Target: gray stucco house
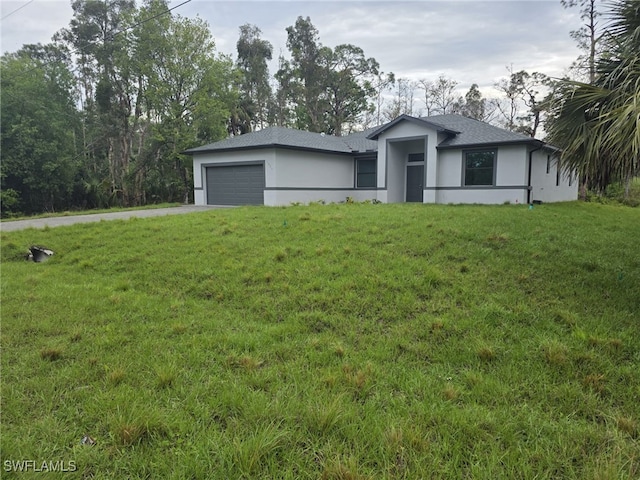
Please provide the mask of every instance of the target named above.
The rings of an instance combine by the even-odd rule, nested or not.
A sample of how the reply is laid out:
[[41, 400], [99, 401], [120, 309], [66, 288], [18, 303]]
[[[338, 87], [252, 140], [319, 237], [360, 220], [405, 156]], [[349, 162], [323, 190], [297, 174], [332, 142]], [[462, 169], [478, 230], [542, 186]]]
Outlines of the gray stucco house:
[[316, 201], [341, 202], [350, 197], [357, 201], [376, 200], [386, 203], [409, 202], [434, 203], [476, 203], [480, 204], [550, 202], [576, 200], [578, 191], [575, 175], [565, 175], [558, 167], [557, 149], [539, 140], [458, 115], [441, 115], [420, 118], [404, 115], [379, 127], [341, 137], [313, 133], [280, 127], [272, 127], [188, 150], [193, 157], [195, 205], [236, 205], [251, 204], [276, 206]]

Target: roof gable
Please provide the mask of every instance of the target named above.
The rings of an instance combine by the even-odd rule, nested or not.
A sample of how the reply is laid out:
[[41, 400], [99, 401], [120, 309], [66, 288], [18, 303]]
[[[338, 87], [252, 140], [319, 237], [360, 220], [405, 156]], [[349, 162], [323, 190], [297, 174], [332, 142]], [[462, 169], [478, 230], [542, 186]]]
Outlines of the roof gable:
[[398, 124], [406, 121], [433, 129], [439, 132], [446, 133], [454, 135], [460, 133], [460, 132], [450, 129], [431, 121], [431, 117], [426, 117], [418, 118], [403, 114], [392, 121], [373, 130], [367, 137], [368, 138], [374, 140], [378, 138], [381, 134], [397, 125]]

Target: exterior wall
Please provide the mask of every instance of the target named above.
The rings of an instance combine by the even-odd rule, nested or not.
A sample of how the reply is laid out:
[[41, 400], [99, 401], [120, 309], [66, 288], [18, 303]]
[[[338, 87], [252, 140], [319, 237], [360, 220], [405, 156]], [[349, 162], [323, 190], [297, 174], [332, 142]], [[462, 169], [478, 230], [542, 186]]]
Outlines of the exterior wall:
[[527, 176], [528, 174], [528, 148], [524, 145], [517, 145], [515, 146], [502, 146], [497, 149], [497, 165], [496, 186], [527, 186], [528, 182]]
[[386, 177], [387, 199], [388, 203], [397, 203], [405, 201], [405, 188], [406, 168], [404, 158], [406, 154], [405, 150], [399, 142], [391, 142], [386, 145]]
[[[406, 179], [407, 153], [425, 152], [425, 177], [423, 196], [423, 203], [435, 203], [435, 191], [427, 187], [436, 187], [437, 177], [437, 155], [436, 146], [437, 132], [424, 125], [420, 125], [409, 121], [399, 123], [378, 136], [378, 187], [384, 189], [378, 193], [378, 200], [390, 203], [404, 202], [406, 198]], [[418, 145], [422, 145], [421, 149]]]
[[461, 187], [462, 177], [462, 165], [463, 159], [461, 150], [442, 150], [438, 152], [438, 168], [437, 187]]
[[520, 189], [497, 189], [489, 187], [484, 189], [474, 189], [438, 190], [437, 195], [437, 203], [444, 204], [493, 204], [514, 203], [526, 204], [526, 190]]
[[277, 189], [275, 190], [266, 190], [264, 195], [265, 199], [265, 205], [272, 206], [286, 206], [295, 203], [300, 203], [304, 204], [321, 201], [328, 203], [336, 203], [345, 202], [348, 196], [358, 202], [377, 199], [377, 190], [356, 189], [346, 189], [342, 190], [338, 189], [325, 190], [321, 189], [306, 189], [302, 190], [292, 189]]
[[336, 155], [285, 149], [268, 148], [233, 152], [210, 153], [194, 155], [193, 165], [194, 183], [194, 201], [196, 205], [207, 205], [205, 182], [206, 168], [213, 165], [237, 163], [248, 163], [263, 162], [265, 167], [265, 181], [264, 204], [268, 206], [288, 205], [295, 202], [306, 203], [318, 201], [333, 202], [345, 202], [348, 196], [357, 201], [372, 200], [377, 198], [377, 189], [355, 189], [355, 159], [349, 155]]
[[316, 152], [309, 152], [285, 149], [277, 149], [272, 175], [274, 180], [273, 184], [268, 184], [265, 193], [265, 205], [274, 206], [283, 206], [295, 203], [304, 203], [323, 201], [328, 203], [335, 202], [345, 202], [348, 196], [358, 201], [370, 200], [376, 197], [376, 189], [355, 189], [355, 159], [350, 155], [327, 154]]
[[527, 147], [523, 145], [494, 147], [487, 145], [487, 149], [496, 149], [495, 180], [495, 186], [477, 187], [469, 187], [463, 186], [464, 152], [468, 149], [444, 149], [439, 151], [438, 166], [438, 185], [436, 191], [436, 203], [477, 203], [481, 204], [526, 203], [527, 195], [527, 168], [528, 162]]
[[354, 158], [350, 155], [337, 155], [282, 149], [277, 149], [273, 172], [273, 182], [266, 187], [273, 187], [296, 188], [300, 189], [311, 188], [321, 189], [326, 188], [353, 188], [355, 184], [354, 175], [355, 175]]
[[[577, 200], [578, 196], [578, 180], [574, 174], [570, 177], [561, 172], [559, 182], [556, 186], [558, 169], [557, 160], [549, 151], [543, 150], [539, 150], [532, 153], [532, 166], [531, 183], [532, 187], [531, 196], [531, 201], [553, 202], [570, 201]], [[549, 173], [547, 173], [547, 159], [548, 155], [550, 160], [549, 169]]]

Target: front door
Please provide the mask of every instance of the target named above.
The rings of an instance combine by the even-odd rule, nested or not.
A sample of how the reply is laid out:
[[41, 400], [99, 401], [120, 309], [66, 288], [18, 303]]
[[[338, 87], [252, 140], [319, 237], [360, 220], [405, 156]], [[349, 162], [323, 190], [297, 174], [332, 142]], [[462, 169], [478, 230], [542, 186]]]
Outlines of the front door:
[[406, 202], [423, 202], [423, 192], [424, 170], [424, 165], [407, 165], [406, 186]]

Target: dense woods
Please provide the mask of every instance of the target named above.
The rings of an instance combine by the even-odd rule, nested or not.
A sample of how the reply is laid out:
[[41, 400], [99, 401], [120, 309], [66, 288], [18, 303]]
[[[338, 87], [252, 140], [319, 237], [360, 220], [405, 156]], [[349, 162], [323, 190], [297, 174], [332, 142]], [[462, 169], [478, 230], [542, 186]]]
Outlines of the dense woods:
[[[355, 44], [325, 46], [310, 18], [299, 17], [286, 31], [288, 55], [279, 55], [275, 73], [269, 70], [274, 48], [256, 25], [240, 25], [235, 60], [217, 51], [210, 28], [205, 21], [176, 15], [165, 0], [148, 0], [139, 6], [132, 0], [73, 0], [73, 20], [45, 45], [24, 45], [19, 51], [5, 54], [0, 58], [2, 102], [1, 119], [2, 163], [0, 168], [2, 217], [52, 211], [167, 202], [188, 202], [192, 193], [191, 157], [181, 154], [185, 149], [274, 125], [339, 135], [374, 126], [403, 114], [422, 115], [457, 113], [537, 137], [545, 125], [558, 146], [566, 147], [565, 166], [580, 172], [586, 187], [603, 189], [610, 182], [632, 179], [638, 170], [638, 125], [616, 123], [618, 117], [638, 106], [638, 8], [632, 0], [618, 1], [612, 9], [613, 21], [607, 43], [595, 41], [606, 36], [596, 29], [594, 0], [561, 0], [567, 8], [580, 7], [586, 28], [571, 34], [586, 51], [574, 68], [576, 78], [589, 71], [587, 83], [548, 78], [544, 73], [509, 70], [507, 77], [494, 83], [498, 98], [484, 98], [476, 83], [461, 95], [457, 81], [441, 74], [436, 80], [397, 78]], [[627, 149], [615, 150], [612, 130], [634, 138]], [[586, 130], [606, 142], [579, 143]]]

